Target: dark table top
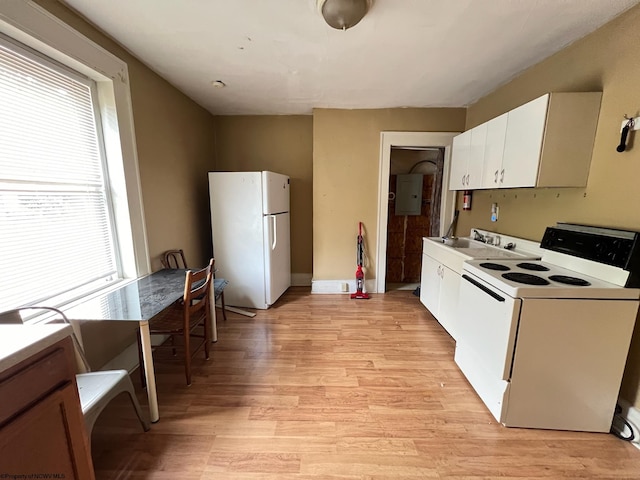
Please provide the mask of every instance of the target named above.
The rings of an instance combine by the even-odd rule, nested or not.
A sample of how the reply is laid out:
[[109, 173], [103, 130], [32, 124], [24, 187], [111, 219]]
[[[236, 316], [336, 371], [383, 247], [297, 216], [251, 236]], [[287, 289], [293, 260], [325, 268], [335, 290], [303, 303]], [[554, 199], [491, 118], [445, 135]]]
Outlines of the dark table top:
[[149, 320], [183, 296], [184, 290], [186, 270], [176, 269], [164, 269], [126, 284], [111, 291], [85, 301], [64, 311], [68, 318], [75, 320], [95, 320], [136, 321]]

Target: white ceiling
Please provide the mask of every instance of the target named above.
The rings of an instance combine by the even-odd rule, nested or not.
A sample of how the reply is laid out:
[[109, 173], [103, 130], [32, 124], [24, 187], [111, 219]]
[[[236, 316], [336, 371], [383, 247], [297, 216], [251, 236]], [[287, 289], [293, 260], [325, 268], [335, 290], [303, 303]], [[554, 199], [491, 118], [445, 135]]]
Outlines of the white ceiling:
[[[310, 114], [313, 107], [356, 109], [398, 107], [465, 107], [511, 79], [520, 72], [596, 29], [640, 0], [374, 0], [372, 9], [358, 25], [346, 31], [335, 30], [328, 26], [317, 11], [313, 0], [65, 0], [67, 4], [115, 39], [155, 71], [213, 114]], [[210, 83], [215, 80], [223, 80], [228, 87], [216, 89]]]

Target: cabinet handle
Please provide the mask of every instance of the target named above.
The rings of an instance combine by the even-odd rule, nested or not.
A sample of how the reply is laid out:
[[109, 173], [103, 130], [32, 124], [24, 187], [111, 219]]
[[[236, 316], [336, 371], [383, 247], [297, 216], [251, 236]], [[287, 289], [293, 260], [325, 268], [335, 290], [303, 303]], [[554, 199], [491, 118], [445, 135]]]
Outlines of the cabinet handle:
[[469, 185], [470, 181], [470, 174], [467, 174], [467, 186]]
[[505, 171], [505, 169], [502, 169], [501, 173], [500, 182], [501, 183], [503, 183]]
[[497, 183], [498, 182], [498, 178], [499, 170], [496, 170], [494, 176], [494, 183]]

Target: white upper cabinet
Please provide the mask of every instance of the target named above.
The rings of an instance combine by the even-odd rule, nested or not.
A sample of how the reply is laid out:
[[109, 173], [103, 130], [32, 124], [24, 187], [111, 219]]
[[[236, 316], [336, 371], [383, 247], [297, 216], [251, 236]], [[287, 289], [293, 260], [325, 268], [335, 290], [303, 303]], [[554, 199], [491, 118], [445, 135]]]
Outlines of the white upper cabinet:
[[450, 174], [450, 190], [458, 190], [477, 189], [482, 187], [482, 176], [484, 164], [484, 153], [487, 129], [485, 123], [454, 137], [452, 148], [452, 160]]
[[508, 112], [508, 117], [502, 165], [499, 177], [500, 187], [532, 187], [536, 185], [540, 155], [545, 128], [545, 124], [549, 95], [547, 94]]
[[502, 168], [503, 156], [505, 145], [505, 140], [507, 129], [507, 120], [508, 114], [506, 113], [487, 122], [487, 133], [484, 158], [484, 165], [482, 181], [482, 188], [499, 188], [500, 184], [500, 175]]
[[[553, 93], [547, 94], [461, 134], [468, 135], [466, 158], [460, 157], [461, 164], [466, 165], [464, 174], [457, 170], [458, 179], [451, 177], [450, 186], [451, 190], [532, 187], [586, 187], [600, 108], [601, 92]], [[462, 170], [456, 157], [455, 138], [452, 154], [452, 173], [454, 168]], [[477, 164], [470, 163], [472, 158], [482, 158], [482, 167], [477, 171]], [[478, 129], [478, 137], [473, 136]], [[480, 181], [476, 180], [479, 171]], [[460, 182], [460, 177], [466, 181]]]
[[485, 123], [476, 127], [471, 130], [471, 146], [467, 169], [467, 184], [466, 189], [475, 189], [482, 188], [482, 178], [484, 165], [485, 147], [487, 135], [487, 124]]
[[467, 169], [471, 146], [471, 129], [454, 137], [452, 145], [452, 157], [450, 173], [450, 181], [449, 190], [462, 190], [466, 189], [466, 181]]

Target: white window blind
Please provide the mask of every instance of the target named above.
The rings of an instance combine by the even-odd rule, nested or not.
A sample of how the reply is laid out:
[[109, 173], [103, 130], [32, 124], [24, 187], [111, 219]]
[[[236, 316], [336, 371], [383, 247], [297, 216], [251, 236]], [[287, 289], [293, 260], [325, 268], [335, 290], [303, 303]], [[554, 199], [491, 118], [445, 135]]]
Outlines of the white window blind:
[[91, 81], [75, 75], [52, 63], [4, 43], [0, 44], [0, 311], [27, 304], [58, 304], [79, 295], [79, 292], [94, 289], [117, 277], [116, 251], [110, 213], [106, 174], [92, 91], [95, 87]]

